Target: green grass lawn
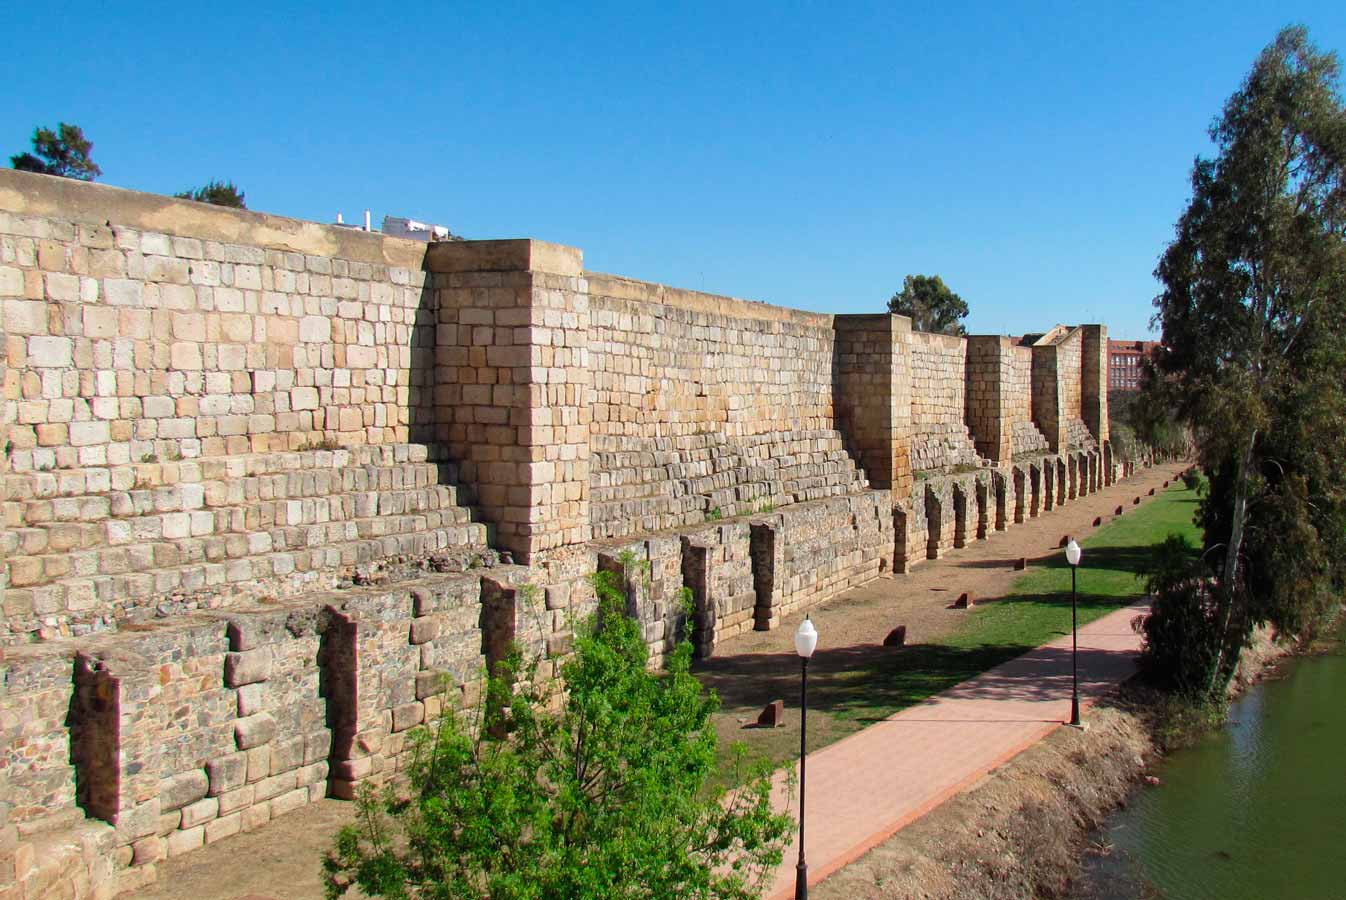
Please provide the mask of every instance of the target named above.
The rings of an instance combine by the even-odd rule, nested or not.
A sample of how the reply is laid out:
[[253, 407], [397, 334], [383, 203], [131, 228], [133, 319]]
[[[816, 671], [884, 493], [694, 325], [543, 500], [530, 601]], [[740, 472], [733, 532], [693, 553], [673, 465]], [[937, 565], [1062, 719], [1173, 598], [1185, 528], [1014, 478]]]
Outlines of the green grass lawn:
[[[1176, 483], [1149, 503], [1109, 523], [1081, 541], [1083, 553], [1078, 574], [1078, 612], [1080, 625], [1087, 624], [1143, 595], [1143, 579], [1138, 576], [1149, 566], [1151, 547], [1173, 533], [1184, 535], [1192, 545], [1200, 544], [1200, 531], [1193, 522], [1197, 502], [1196, 493]], [[949, 637], [950, 647], [1009, 646], [1025, 650], [1049, 641], [1069, 629], [1071, 574], [1062, 550], [1047, 563], [1024, 575], [1012, 587], [1007, 601], [976, 608], [962, 629]]]
[[[978, 604], [957, 629], [930, 643], [909, 646], [898, 652], [870, 649], [857, 652], [846, 664], [809, 677], [810, 749], [829, 744], [1070, 631], [1071, 575], [1062, 550], [1018, 579], [1005, 597]], [[1142, 572], [1148, 567], [1151, 547], [1172, 533], [1184, 534], [1195, 546], [1201, 536], [1192, 521], [1196, 509], [1197, 495], [1178, 482], [1151, 500], [1085, 537], [1078, 579], [1078, 612], [1081, 627], [1143, 596]], [[750, 757], [782, 764], [797, 755], [798, 732], [793, 729], [721, 731], [747, 744]], [[728, 758], [727, 744], [721, 751]]]

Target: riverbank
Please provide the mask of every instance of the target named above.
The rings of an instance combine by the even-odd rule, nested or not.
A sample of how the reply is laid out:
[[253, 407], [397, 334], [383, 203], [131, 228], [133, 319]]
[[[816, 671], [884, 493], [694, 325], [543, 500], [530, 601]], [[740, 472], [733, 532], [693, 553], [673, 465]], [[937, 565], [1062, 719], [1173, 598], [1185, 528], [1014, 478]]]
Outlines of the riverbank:
[[[1089, 853], [1100, 850], [1091, 844], [1108, 815], [1127, 804], [1167, 753], [1219, 725], [1207, 713], [1186, 708], [1133, 681], [1097, 702], [1086, 714], [1087, 730], [1061, 728], [818, 885], [812, 893], [823, 900], [906, 898], [926, 900], [1000, 900], [1067, 897]], [[1275, 674], [1277, 663], [1296, 650], [1295, 645], [1276, 642], [1269, 631], [1263, 631], [1245, 653], [1230, 692], [1239, 692]]]
[[1247, 900], [1275, 897], [1285, 900], [1324, 900], [1341, 897], [1340, 846], [1346, 838], [1346, 784], [1341, 777], [1339, 752], [1346, 735], [1346, 709], [1339, 701], [1346, 684], [1346, 658], [1337, 633], [1255, 670], [1247, 665], [1248, 688], [1230, 704], [1225, 722], [1164, 757], [1160, 784], [1139, 791], [1091, 838], [1108, 851], [1089, 857], [1071, 893], [1080, 900], [1149, 900], [1153, 898]]

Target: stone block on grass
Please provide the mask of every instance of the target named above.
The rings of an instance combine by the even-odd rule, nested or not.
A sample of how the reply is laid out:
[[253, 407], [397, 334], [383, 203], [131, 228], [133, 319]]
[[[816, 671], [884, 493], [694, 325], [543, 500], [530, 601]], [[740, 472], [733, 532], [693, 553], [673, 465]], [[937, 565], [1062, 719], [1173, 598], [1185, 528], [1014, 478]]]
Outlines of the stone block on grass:
[[905, 646], [906, 634], [906, 625], [899, 625], [890, 631], [883, 641], [883, 646], [900, 648]]
[[776, 700], [766, 705], [758, 717], [756, 723], [758, 727], [776, 728], [784, 726], [784, 705], [783, 700]]

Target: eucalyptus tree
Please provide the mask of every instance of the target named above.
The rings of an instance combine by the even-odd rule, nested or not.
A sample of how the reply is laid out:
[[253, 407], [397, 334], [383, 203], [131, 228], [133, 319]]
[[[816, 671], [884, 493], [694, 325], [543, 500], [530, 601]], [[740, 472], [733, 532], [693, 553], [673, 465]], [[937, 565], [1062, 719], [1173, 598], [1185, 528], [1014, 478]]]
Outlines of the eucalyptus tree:
[[1205, 533], [1208, 587], [1195, 594], [1206, 610], [1199, 633], [1186, 635], [1210, 661], [1206, 692], [1218, 696], [1231, 676], [1249, 633], [1261, 623], [1298, 635], [1311, 630], [1346, 581], [1346, 242], [1346, 116], [1338, 83], [1341, 65], [1334, 53], [1318, 51], [1303, 27], [1289, 27], [1265, 48], [1209, 130], [1217, 155], [1196, 160], [1191, 175], [1192, 197], [1155, 272], [1164, 289], [1156, 301], [1165, 350], [1155, 359], [1163, 391], [1196, 436], [1200, 461], [1212, 480], [1199, 514]]

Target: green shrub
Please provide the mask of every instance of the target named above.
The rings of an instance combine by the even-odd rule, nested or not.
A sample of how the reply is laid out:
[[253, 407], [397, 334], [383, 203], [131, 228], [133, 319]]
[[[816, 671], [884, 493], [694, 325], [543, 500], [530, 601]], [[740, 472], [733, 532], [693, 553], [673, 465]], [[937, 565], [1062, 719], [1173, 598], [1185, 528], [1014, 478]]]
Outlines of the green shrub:
[[780, 862], [791, 819], [772, 812], [769, 769], [745, 770], [739, 754], [733, 789], [713, 788], [717, 737], [710, 717], [719, 704], [690, 673], [691, 646], [684, 642], [672, 653], [666, 673], [651, 673], [639, 625], [625, 615], [620, 575], [603, 571], [592, 578], [599, 602], [597, 619], [578, 636], [574, 655], [562, 665], [565, 694], [536, 678], [536, 668], [515, 652], [492, 672], [484, 711], [474, 729], [453, 713], [416, 733], [408, 783], [360, 797], [357, 822], [341, 831], [324, 864], [328, 897], [340, 897], [354, 884], [368, 896], [446, 900], [585, 900], [589, 898], [755, 898]]

